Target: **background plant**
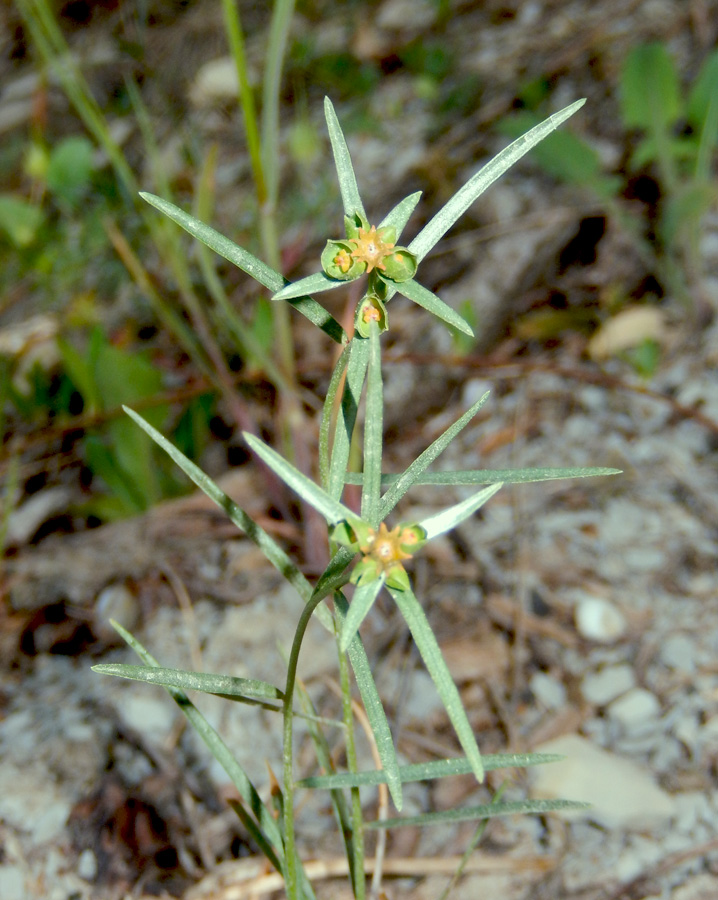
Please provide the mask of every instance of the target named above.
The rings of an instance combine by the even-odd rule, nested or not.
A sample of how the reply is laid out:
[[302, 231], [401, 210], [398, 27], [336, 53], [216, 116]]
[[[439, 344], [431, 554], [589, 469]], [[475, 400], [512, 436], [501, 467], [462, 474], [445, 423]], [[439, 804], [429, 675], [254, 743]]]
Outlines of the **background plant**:
[[[487, 401], [484, 395], [401, 473], [383, 472], [383, 389], [380, 335], [389, 329], [388, 306], [397, 293], [468, 334], [472, 329], [449, 307], [412, 277], [419, 264], [460, 216], [502, 173], [583, 105], [580, 101], [555, 114], [510, 145], [472, 177], [405, 247], [396, 244], [419, 198], [412, 194], [394, 207], [377, 226], [370, 225], [359, 191], [344, 135], [329, 100], [325, 111], [344, 208], [346, 239], [330, 239], [322, 256], [322, 271], [289, 286], [278, 272], [170, 202], [146, 193], [142, 197], [178, 224], [272, 291], [275, 300], [297, 310], [343, 347], [326, 392], [320, 431], [317, 483], [254, 435], [244, 434], [248, 444], [266, 466], [325, 520], [331, 561], [313, 585], [277, 543], [192, 462], [137, 413], [127, 408], [128, 414], [234, 522], [255, 543], [295, 589], [302, 604], [283, 687], [247, 679], [165, 669], [124, 628], [116, 628], [144, 662], [145, 666], [99, 665], [97, 671], [165, 686], [233, 781], [243, 800], [234, 808], [260, 850], [284, 878], [288, 898], [315, 897], [296, 850], [295, 792], [306, 789], [329, 790], [344, 840], [353, 892], [357, 898], [365, 897], [365, 831], [409, 824], [424, 825], [489, 818], [519, 812], [541, 812], [574, 805], [567, 801], [495, 801], [481, 806], [365, 822], [358, 787], [386, 782], [398, 813], [402, 808], [402, 785], [409, 781], [472, 772], [480, 782], [488, 769], [539, 764], [550, 759], [531, 754], [483, 757], [429, 621], [413, 591], [405, 565], [423, 545], [471, 516], [506, 483], [614, 473], [608, 469], [529, 469], [501, 472], [482, 470], [429, 474], [428, 468]], [[382, 589], [386, 589], [406, 621], [456, 733], [464, 756], [421, 766], [400, 766], [386, 717], [359, 634], [361, 624]], [[321, 766], [330, 772], [296, 782], [293, 749], [297, 663], [307, 623], [314, 614], [337, 641], [342, 692], [342, 729], [349, 771], [335, 772], [324, 724], [314, 716], [309, 699], [300, 693]], [[283, 726], [283, 785], [274, 790], [271, 805], [264, 804], [239, 763], [189, 699], [186, 690], [200, 690], [281, 712]], [[401, 522], [389, 528], [385, 522], [411, 487], [420, 484], [464, 486], [487, 485], [451, 507], [418, 522]], [[354, 334], [350, 337], [309, 292], [326, 291], [366, 275], [368, 289], [357, 305]], [[381, 770], [359, 770], [347, 659], [352, 668], [382, 764]], [[363, 431], [362, 472], [349, 475], [352, 440]], [[341, 501], [348, 481], [362, 485], [359, 510]], [[362, 398], [365, 405], [363, 430], [358, 416]], [[349, 569], [358, 552], [362, 558]]]

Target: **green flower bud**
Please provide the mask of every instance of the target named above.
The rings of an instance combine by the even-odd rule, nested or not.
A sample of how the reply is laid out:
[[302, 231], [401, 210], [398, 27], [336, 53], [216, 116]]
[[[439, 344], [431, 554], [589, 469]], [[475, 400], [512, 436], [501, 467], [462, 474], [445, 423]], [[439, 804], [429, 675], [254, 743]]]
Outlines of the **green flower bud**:
[[398, 283], [404, 282], [410, 280], [415, 274], [417, 270], [417, 261], [415, 255], [408, 250], [400, 247], [395, 249], [391, 255], [384, 257], [383, 262], [383, 269], [382, 276]]
[[376, 321], [379, 328], [379, 332], [382, 333], [388, 330], [388, 317], [386, 309], [383, 302], [375, 294], [367, 294], [363, 299], [358, 306], [355, 318], [355, 329], [362, 337], [366, 338], [370, 336], [371, 321]]
[[396, 563], [386, 571], [386, 585], [391, 588], [404, 591], [410, 589], [410, 584], [408, 575], [404, 567], [400, 563]]
[[330, 278], [342, 281], [351, 281], [362, 275], [367, 270], [367, 263], [356, 259], [352, 254], [353, 248], [349, 242], [328, 240], [321, 257], [321, 264], [324, 271]]

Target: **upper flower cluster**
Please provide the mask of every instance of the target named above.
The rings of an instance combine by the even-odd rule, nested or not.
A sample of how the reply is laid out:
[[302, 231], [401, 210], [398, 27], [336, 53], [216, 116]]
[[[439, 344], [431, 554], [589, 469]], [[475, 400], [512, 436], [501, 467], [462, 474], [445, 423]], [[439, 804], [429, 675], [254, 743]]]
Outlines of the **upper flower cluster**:
[[417, 262], [416, 256], [406, 248], [396, 246], [397, 231], [393, 226], [376, 227], [372, 225], [358, 212], [351, 216], [345, 216], [345, 225], [347, 236], [345, 240], [329, 240], [321, 256], [322, 268], [328, 277], [342, 281], [351, 281], [365, 274], [375, 273], [396, 283], [406, 282], [416, 274]]

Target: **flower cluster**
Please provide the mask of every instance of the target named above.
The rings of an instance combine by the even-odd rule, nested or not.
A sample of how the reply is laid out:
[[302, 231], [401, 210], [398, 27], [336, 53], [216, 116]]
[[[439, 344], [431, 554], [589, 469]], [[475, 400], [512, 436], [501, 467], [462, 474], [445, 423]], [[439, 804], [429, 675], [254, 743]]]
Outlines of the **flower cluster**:
[[355, 566], [351, 576], [351, 582], [358, 585], [366, 584], [384, 575], [387, 586], [402, 590], [409, 589], [408, 576], [403, 565], [404, 561], [412, 558], [413, 554], [424, 545], [427, 535], [425, 529], [417, 524], [400, 523], [391, 530], [382, 522], [377, 530], [372, 528], [364, 522], [358, 519], [351, 522], [345, 521], [338, 524], [331, 533], [333, 540], [362, 554], [362, 558]]
[[400, 283], [411, 279], [416, 272], [417, 262], [415, 255], [405, 248], [396, 246], [396, 229], [392, 226], [379, 227], [371, 226], [359, 212], [352, 216], [345, 216], [345, 225], [347, 236], [345, 240], [329, 240], [321, 256], [322, 268], [328, 277], [341, 281], [351, 281], [365, 274], [375, 274], [392, 282]]

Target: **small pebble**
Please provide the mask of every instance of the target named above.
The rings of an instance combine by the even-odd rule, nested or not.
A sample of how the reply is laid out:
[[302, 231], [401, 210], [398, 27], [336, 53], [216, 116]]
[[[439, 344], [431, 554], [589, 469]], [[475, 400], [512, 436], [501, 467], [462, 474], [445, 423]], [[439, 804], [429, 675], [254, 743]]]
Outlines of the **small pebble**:
[[630, 732], [644, 729], [646, 724], [656, 720], [660, 714], [660, 703], [654, 694], [642, 688], [634, 688], [611, 704], [608, 709], [608, 713], [611, 719], [618, 722], [626, 731]]
[[587, 701], [598, 706], [604, 706], [629, 691], [635, 687], [635, 675], [632, 667], [626, 663], [605, 668], [598, 672], [587, 675], [581, 683], [581, 693]]
[[548, 709], [557, 709], [565, 706], [567, 701], [566, 690], [562, 682], [555, 678], [543, 672], [537, 672], [532, 675], [529, 685], [534, 696], [542, 705]]
[[26, 895], [24, 875], [20, 867], [13, 865], [2, 865], [0, 868], [0, 896], [5, 900], [25, 900]]
[[675, 634], [667, 638], [662, 644], [659, 653], [661, 661], [668, 667], [687, 673], [693, 673], [696, 667], [695, 662], [695, 644], [686, 634]]
[[87, 848], [81, 852], [78, 859], [77, 868], [78, 875], [86, 881], [92, 881], [96, 878], [98, 870], [97, 858], [91, 849]]
[[617, 607], [608, 601], [598, 597], [586, 597], [578, 602], [575, 612], [576, 627], [583, 638], [600, 643], [610, 643], [623, 637], [627, 629], [626, 619]]

